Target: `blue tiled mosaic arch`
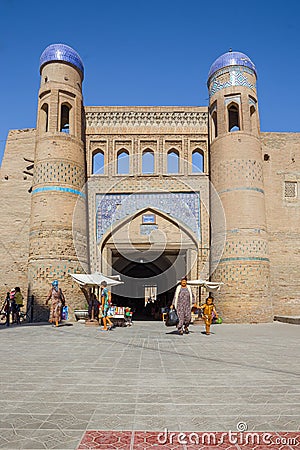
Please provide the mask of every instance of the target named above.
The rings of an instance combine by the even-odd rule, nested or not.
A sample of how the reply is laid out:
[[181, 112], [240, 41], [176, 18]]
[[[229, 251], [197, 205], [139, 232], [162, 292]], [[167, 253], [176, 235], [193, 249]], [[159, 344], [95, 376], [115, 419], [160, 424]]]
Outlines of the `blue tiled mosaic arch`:
[[145, 208], [154, 208], [165, 213], [171, 217], [178, 220], [195, 233], [198, 239], [200, 239], [201, 233], [200, 206], [200, 194], [195, 192], [165, 192], [161, 193], [149, 193], [117, 194], [96, 194], [96, 202], [97, 242], [101, 240], [105, 232], [109, 230], [115, 223]]
[[71, 64], [77, 68], [84, 74], [84, 68], [83, 63], [78, 53], [73, 49], [69, 46], [65, 44], [60, 43], [58, 44], [52, 44], [47, 47], [43, 52], [40, 58], [40, 71], [44, 65], [48, 62], [55, 61], [64, 61]]

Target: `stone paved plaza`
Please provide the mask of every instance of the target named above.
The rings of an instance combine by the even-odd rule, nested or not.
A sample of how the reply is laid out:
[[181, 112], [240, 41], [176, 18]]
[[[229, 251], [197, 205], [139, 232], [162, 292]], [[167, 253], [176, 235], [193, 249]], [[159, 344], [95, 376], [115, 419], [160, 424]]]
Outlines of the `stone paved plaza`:
[[300, 328], [296, 325], [277, 323], [253, 325], [213, 325], [211, 336], [202, 335], [203, 325], [193, 325], [189, 335], [179, 336], [160, 322], [135, 322], [131, 328], [116, 328], [110, 332], [101, 332], [99, 328], [90, 327], [77, 323], [53, 328], [48, 324], [1, 327], [0, 416], [0, 448], [21, 449], [41, 449], [45, 448], [76, 449], [86, 430], [161, 431], [165, 429], [177, 431], [235, 431], [239, 422], [246, 423], [249, 431], [298, 431], [300, 411], [299, 342]]

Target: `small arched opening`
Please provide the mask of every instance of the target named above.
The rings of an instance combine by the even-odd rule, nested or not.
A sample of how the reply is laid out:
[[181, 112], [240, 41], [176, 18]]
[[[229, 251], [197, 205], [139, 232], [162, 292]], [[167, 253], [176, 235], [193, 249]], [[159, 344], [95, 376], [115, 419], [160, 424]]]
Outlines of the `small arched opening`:
[[142, 173], [145, 174], [153, 174], [154, 172], [154, 153], [152, 150], [148, 149], [144, 151], [143, 150], [142, 159]]
[[212, 139], [214, 139], [218, 136], [218, 132], [217, 117], [217, 111], [215, 110], [212, 114], [212, 122], [211, 120], [212, 128]]
[[43, 132], [48, 132], [49, 126], [49, 107], [47, 103], [44, 103], [41, 108], [41, 128]]
[[256, 107], [253, 105], [251, 105], [250, 108], [250, 123], [251, 131], [252, 133], [256, 133], [258, 130], [257, 114]]
[[104, 152], [100, 150], [96, 150], [93, 154], [92, 163], [92, 174], [104, 174]]
[[70, 119], [71, 105], [65, 103], [61, 105], [60, 125], [60, 132], [63, 132], [69, 134], [70, 132]]
[[235, 103], [231, 103], [228, 107], [227, 109], [228, 113], [228, 131], [231, 132], [240, 131], [240, 121], [239, 106]]
[[198, 149], [197, 149], [193, 151], [192, 156], [192, 172], [195, 173], [203, 173], [204, 171], [204, 154], [202, 150]]
[[117, 174], [129, 174], [129, 153], [127, 150], [123, 149], [119, 151], [117, 155]]
[[179, 173], [179, 153], [177, 150], [173, 149], [172, 149], [168, 151], [167, 158], [167, 172], [170, 173]]

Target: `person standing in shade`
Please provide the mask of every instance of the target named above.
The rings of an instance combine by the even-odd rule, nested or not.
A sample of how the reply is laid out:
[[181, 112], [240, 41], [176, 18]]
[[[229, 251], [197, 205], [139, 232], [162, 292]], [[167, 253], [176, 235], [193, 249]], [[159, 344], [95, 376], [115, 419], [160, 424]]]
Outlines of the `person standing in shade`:
[[16, 317], [17, 323], [20, 323], [20, 313], [21, 309], [23, 306], [23, 296], [21, 292], [20, 287], [15, 287], [15, 294], [16, 310], [17, 312]]
[[108, 316], [108, 311], [110, 306], [109, 297], [109, 293], [107, 287], [107, 283], [108, 282], [104, 281], [101, 284], [101, 290], [102, 288], [101, 295], [101, 305], [102, 313], [103, 327], [103, 331], [107, 331], [108, 329], [110, 330], [113, 326], [113, 324]]
[[62, 291], [58, 286], [58, 282], [59, 281], [55, 280], [52, 283], [52, 287], [49, 292], [48, 296], [46, 300], [46, 305], [48, 305], [49, 300], [51, 300], [51, 304], [49, 322], [53, 324], [52, 325], [58, 327], [59, 323], [61, 320], [61, 316], [62, 308], [65, 304], [65, 299], [64, 295]]
[[187, 335], [189, 332], [189, 325], [191, 321], [191, 310], [194, 303], [194, 296], [191, 289], [187, 284], [187, 278], [185, 277], [181, 279], [180, 285], [176, 289], [171, 308], [175, 308], [179, 319], [177, 326], [179, 334], [183, 335], [184, 331]]
[[10, 310], [12, 317], [12, 323], [18, 323], [18, 322], [17, 315], [18, 317], [17, 311], [17, 307], [15, 298], [15, 294], [16, 292], [14, 287], [10, 292]]
[[5, 301], [4, 311], [6, 315], [6, 326], [9, 326], [10, 324], [10, 292], [7, 292], [6, 298]]
[[92, 291], [88, 297], [88, 311], [89, 319], [92, 320], [98, 320], [99, 308], [99, 302], [95, 293], [93, 292]]

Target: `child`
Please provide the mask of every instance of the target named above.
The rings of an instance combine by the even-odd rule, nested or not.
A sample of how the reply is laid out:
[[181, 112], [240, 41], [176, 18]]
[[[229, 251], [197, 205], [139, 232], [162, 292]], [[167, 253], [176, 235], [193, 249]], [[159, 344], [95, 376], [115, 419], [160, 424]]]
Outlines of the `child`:
[[124, 314], [126, 326], [131, 326], [132, 324], [132, 315], [131, 308], [127, 307], [125, 309], [125, 316]]
[[200, 306], [200, 310], [202, 310], [202, 317], [205, 323], [206, 329], [206, 335], [210, 335], [210, 327], [212, 323], [213, 317], [218, 318], [218, 316], [217, 312], [213, 303], [213, 298], [210, 294], [206, 300], [206, 303]]

